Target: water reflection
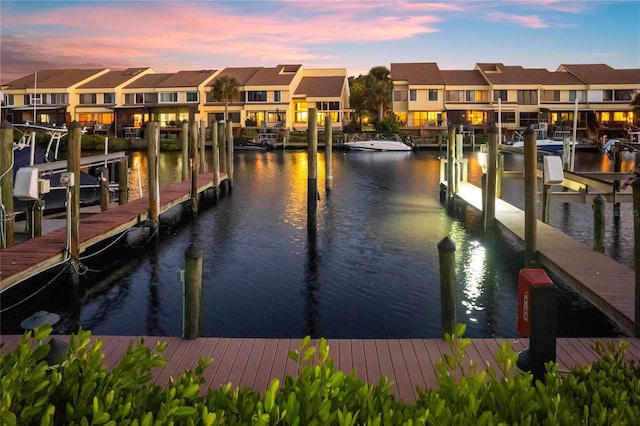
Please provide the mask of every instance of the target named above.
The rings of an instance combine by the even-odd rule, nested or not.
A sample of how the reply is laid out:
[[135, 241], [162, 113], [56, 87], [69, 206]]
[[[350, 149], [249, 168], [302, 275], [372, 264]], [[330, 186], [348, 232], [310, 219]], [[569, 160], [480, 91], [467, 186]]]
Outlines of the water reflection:
[[[476, 337], [514, 336], [517, 305], [517, 274], [522, 262], [522, 250], [508, 238], [498, 237], [495, 244], [485, 244], [480, 233], [479, 216], [467, 208], [462, 220], [450, 218], [439, 202], [439, 169], [438, 152], [403, 153], [333, 153], [334, 185], [329, 197], [324, 187], [324, 154], [319, 154], [318, 181], [320, 200], [317, 206], [314, 233], [307, 225], [307, 159], [306, 152], [241, 153], [235, 157], [234, 193], [221, 198], [213, 208], [204, 204], [195, 215], [187, 208], [161, 217], [161, 233], [150, 243], [148, 230], [134, 230], [102, 258], [87, 260], [87, 265], [96, 271], [83, 280], [87, 295], [72, 307], [65, 299], [69, 289], [61, 283], [33, 302], [33, 308], [57, 312], [66, 319], [55, 330], [60, 333], [73, 331], [79, 325], [99, 334], [152, 335], [182, 335], [182, 288], [175, 271], [184, 267], [184, 251], [193, 241], [201, 245], [204, 254], [201, 332], [202, 336], [255, 337], [299, 337], [305, 335], [350, 338], [424, 338], [440, 336], [439, 277], [437, 243], [448, 235], [456, 244], [459, 320], [467, 324], [469, 335]], [[559, 326], [562, 335], [574, 335], [597, 330], [601, 335], [616, 332], [604, 318], [569, 291], [563, 291], [560, 311], [567, 315]], [[162, 186], [181, 178], [179, 153], [160, 155]], [[32, 314], [23, 307], [2, 316], [2, 331], [14, 330], [20, 319]], [[470, 159], [470, 179], [478, 183], [481, 172], [474, 157]], [[3, 297], [2, 308], [23, 297], [15, 291]], [[146, 166], [145, 155], [135, 153], [131, 164], [138, 160], [142, 177]], [[576, 221], [573, 206], [567, 213], [568, 221]], [[506, 191], [521, 192], [515, 184]]]

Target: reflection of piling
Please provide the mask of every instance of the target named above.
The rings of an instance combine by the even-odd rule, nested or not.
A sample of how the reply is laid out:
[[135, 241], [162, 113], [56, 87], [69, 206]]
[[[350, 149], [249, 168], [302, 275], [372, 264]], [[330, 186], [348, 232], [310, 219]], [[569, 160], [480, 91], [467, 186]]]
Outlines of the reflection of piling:
[[[613, 148], [613, 169], [614, 173], [621, 173], [622, 167], [622, 158], [619, 146], [618, 144], [615, 144]], [[613, 217], [620, 219], [620, 214], [621, 202], [614, 202], [613, 207]], [[613, 192], [615, 196], [620, 190], [620, 180], [615, 178], [613, 185]]]
[[197, 177], [199, 165], [198, 162], [198, 155], [199, 127], [198, 122], [192, 123], [192, 127], [189, 150], [190, 188], [190, 196], [192, 211], [197, 213], [198, 207]]
[[190, 173], [190, 169], [188, 165], [189, 161], [189, 123], [185, 120], [181, 125], [181, 130], [182, 152], [182, 181], [189, 179]]
[[218, 125], [214, 120], [211, 125], [212, 154], [212, 163], [211, 167], [213, 176], [213, 184], [214, 200], [218, 200], [220, 180], [219, 159]]
[[524, 266], [530, 268], [535, 266], [535, 257], [537, 244], [536, 240], [537, 224], [537, 145], [535, 132], [530, 125], [524, 132], [524, 187], [525, 197], [525, 247]]
[[592, 208], [593, 210], [593, 249], [602, 253], [604, 253], [605, 227], [606, 199], [599, 193], [593, 200]]
[[308, 221], [308, 229], [315, 229], [316, 223], [316, 212], [318, 195], [317, 176], [317, 125], [316, 108], [309, 108], [308, 111], [308, 191], [307, 201]]
[[[79, 271], [79, 234], [80, 200], [80, 169], [81, 147], [82, 127], [79, 122], [75, 121], [70, 124], [68, 134], [67, 171], [73, 174], [74, 178], [73, 185], [69, 186], [70, 196], [70, 209], [67, 210], [70, 212], [70, 217], [67, 222], [71, 229], [67, 231], [70, 238], [69, 253], [71, 257], [71, 261], [74, 266], [75, 271]], [[74, 280], [78, 277], [73, 277]]]
[[159, 151], [159, 126], [158, 122], [148, 122], [146, 125], [146, 131], [148, 139], [147, 153], [148, 161], [149, 208], [149, 218], [150, 224], [153, 229], [157, 228], [159, 224], [160, 201], [159, 190], [159, 165], [158, 161]]
[[325, 187], [327, 192], [330, 192], [332, 189], [333, 180], [332, 169], [332, 120], [330, 114], [325, 115]]
[[438, 243], [440, 275], [441, 295], [441, 327], [442, 337], [446, 334], [454, 334], [457, 320], [456, 307], [456, 285], [455, 262], [455, 253], [456, 249], [455, 244], [450, 238], [446, 237]]
[[3, 239], [3, 247], [12, 247], [14, 244], [14, 225], [15, 221], [14, 214], [13, 191], [13, 127], [5, 118], [0, 125], [0, 188], [2, 195], [1, 202], [5, 209], [5, 216], [0, 219], [5, 221], [5, 235], [2, 235]]
[[184, 323], [184, 337], [187, 339], [196, 339], [199, 335], [201, 301], [203, 252], [199, 244], [191, 243], [185, 252], [185, 266]]
[[233, 158], [233, 133], [232, 120], [228, 118], [227, 123], [226, 132], [227, 142], [226, 147], [227, 153], [226, 157], [227, 165], [226, 169], [227, 171], [227, 186], [229, 191], [232, 191], [233, 187], [233, 175], [234, 171]]

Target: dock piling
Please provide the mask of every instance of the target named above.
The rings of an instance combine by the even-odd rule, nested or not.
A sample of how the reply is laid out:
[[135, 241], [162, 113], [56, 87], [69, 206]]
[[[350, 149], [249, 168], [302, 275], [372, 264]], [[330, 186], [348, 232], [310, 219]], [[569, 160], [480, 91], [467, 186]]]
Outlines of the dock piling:
[[455, 163], [456, 159], [455, 148], [455, 127], [450, 126], [448, 135], [447, 154], [447, 192], [446, 196], [447, 202], [447, 209], [450, 215], [452, 214], [454, 209], [454, 202], [456, 171]]
[[182, 181], [186, 181], [190, 177], [189, 156], [189, 123], [185, 120], [181, 125], [181, 130], [182, 152]]
[[211, 171], [213, 175], [213, 184], [214, 200], [217, 200], [219, 196], [220, 176], [220, 166], [219, 162], [220, 158], [219, 150], [218, 127], [217, 122], [214, 120], [211, 124], [212, 155], [212, 162]]
[[528, 268], [535, 268], [535, 260], [537, 248], [536, 236], [537, 230], [537, 150], [536, 133], [530, 125], [524, 132], [524, 168], [525, 218], [525, 245], [524, 266]]
[[118, 175], [119, 201], [119, 205], [123, 205], [128, 202], [129, 180], [129, 176], [128, 157], [124, 156], [119, 162]]
[[227, 166], [226, 168], [227, 172], [227, 184], [228, 190], [230, 193], [233, 189], [233, 174], [234, 170], [233, 157], [233, 142], [234, 138], [233, 133], [233, 124], [231, 119], [228, 119], [226, 123], [226, 136], [227, 140], [226, 147], [227, 152], [226, 156]]
[[316, 223], [316, 215], [318, 195], [317, 176], [317, 122], [316, 107], [308, 108], [308, 180], [307, 203], [307, 224], [308, 230], [315, 229]]
[[184, 338], [192, 340], [199, 337], [202, 280], [203, 250], [197, 243], [191, 243], [185, 252], [184, 311]]
[[70, 124], [68, 134], [67, 171], [74, 176], [72, 184], [69, 185], [70, 206], [67, 210], [70, 217], [68, 218], [67, 223], [70, 228], [67, 235], [70, 237], [69, 246], [69, 251], [70, 259], [74, 267], [74, 272], [71, 281], [76, 282], [80, 264], [79, 255], [80, 251], [79, 238], [80, 208], [80, 169], [81, 147], [82, 127], [79, 122], [74, 121]]
[[447, 334], [454, 334], [457, 322], [456, 305], [456, 285], [455, 262], [455, 254], [456, 248], [455, 244], [449, 237], [445, 237], [438, 243], [440, 274], [441, 298], [441, 330], [443, 338]]
[[219, 168], [221, 174], [227, 174], [227, 152], [225, 132], [225, 124], [224, 120], [220, 120], [218, 123], [219, 152]]
[[640, 337], [640, 178], [636, 178], [632, 183], [633, 197], [633, 204], [634, 244], [634, 255], [635, 277], [635, 311], [634, 315], [635, 337]]
[[485, 200], [486, 211], [483, 215], [484, 221], [484, 234], [491, 233], [495, 228], [496, 184], [496, 173], [498, 134], [497, 128], [493, 125], [488, 131], [487, 171], [486, 176], [486, 202]]
[[598, 194], [593, 200], [592, 208], [593, 212], [593, 249], [602, 253], [604, 253], [605, 243], [605, 224], [606, 204], [606, 200], [602, 194]]
[[160, 198], [159, 191], [159, 165], [158, 161], [159, 151], [159, 126], [158, 122], [148, 122], [146, 125], [146, 130], [148, 141], [147, 149], [148, 165], [148, 173], [149, 219], [151, 227], [154, 231], [159, 225]]
[[328, 194], [332, 189], [333, 182], [332, 165], [332, 120], [330, 114], [325, 115], [325, 188]]
[[205, 146], [206, 136], [206, 120], [201, 118], [199, 128], [199, 173], [204, 173], [206, 169], [205, 170], [206, 164]]
[[14, 225], [15, 223], [13, 197], [13, 127], [5, 118], [0, 125], [0, 189], [2, 192], [1, 202], [5, 209], [4, 216], [0, 218], [4, 224], [1, 228], [4, 233], [0, 236], [2, 240], [2, 248], [11, 247], [14, 245]]

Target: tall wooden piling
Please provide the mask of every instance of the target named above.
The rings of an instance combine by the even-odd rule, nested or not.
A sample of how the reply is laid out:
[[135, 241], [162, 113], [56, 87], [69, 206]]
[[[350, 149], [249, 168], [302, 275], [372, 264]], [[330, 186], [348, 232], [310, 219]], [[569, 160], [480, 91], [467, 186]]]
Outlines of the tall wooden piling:
[[441, 333], [443, 337], [447, 334], [454, 334], [457, 322], [456, 305], [457, 296], [456, 285], [455, 260], [455, 255], [456, 247], [453, 241], [446, 236], [438, 244], [440, 276], [441, 298]]
[[496, 196], [496, 179], [497, 167], [496, 169], [497, 157], [498, 133], [496, 126], [492, 126], [488, 131], [488, 142], [487, 165], [486, 198], [486, 212], [483, 216], [484, 220], [484, 233], [492, 232], [495, 228]]
[[182, 181], [186, 181], [190, 177], [189, 156], [189, 123], [185, 120], [181, 125], [181, 130], [182, 152]]
[[640, 337], [640, 178], [636, 178], [632, 183], [633, 195], [633, 204], [634, 244], [634, 255], [635, 277], [635, 319], [634, 323], [635, 329], [635, 337]]
[[225, 127], [225, 123], [222, 119], [218, 123], [219, 158], [220, 174], [227, 174], [227, 152], [225, 132], [226, 133]]
[[315, 229], [316, 223], [316, 213], [318, 196], [317, 173], [317, 120], [316, 107], [308, 108], [308, 190], [307, 203], [307, 223], [308, 229]]
[[227, 185], [230, 192], [233, 188], [233, 174], [234, 170], [233, 159], [233, 131], [232, 120], [228, 119], [226, 123], [226, 133], [227, 141], [226, 145], [227, 153], [226, 157], [227, 165], [226, 169], [227, 171]]
[[109, 175], [109, 170], [105, 167], [101, 172], [99, 179], [100, 179], [100, 194], [101, 198], [100, 199], [100, 203], [101, 211], [106, 211], [109, 207], [110, 198]]
[[124, 157], [120, 159], [118, 171], [119, 200], [120, 205], [126, 204], [128, 201], [129, 177], [128, 157]]
[[524, 164], [525, 220], [525, 243], [524, 266], [528, 268], [535, 267], [535, 261], [537, 246], [537, 180], [537, 150], [536, 133], [530, 125], [524, 132]]
[[593, 249], [602, 253], [604, 253], [605, 245], [605, 225], [606, 203], [606, 199], [599, 193], [593, 200], [592, 208], [593, 212]]
[[189, 150], [189, 157], [193, 162], [193, 170], [194, 168], [197, 175], [199, 172], [199, 157], [198, 153], [199, 135], [199, 122], [195, 121], [191, 123], [190, 141]]
[[497, 161], [496, 184], [496, 198], [502, 198], [502, 194], [504, 175], [504, 153], [500, 152], [498, 154]]
[[[78, 271], [80, 263], [79, 258], [79, 234], [80, 212], [80, 167], [81, 149], [82, 127], [78, 121], [74, 121], [70, 124], [68, 133], [67, 172], [72, 173], [74, 177], [74, 184], [69, 187], [70, 195], [70, 217], [67, 222], [70, 226], [69, 256], [76, 272]], [[74, 280], [78, 277], [73, 277]]]
[[456, 164], [455, 141], [455, 127], [450, 126], [448, 135], [447, 152], [447, 192], [446, 196], [447, 202], [447, 207], [449, 214], [453, 213], [454, 205], [454, 201], [456, 173], [456, 169], [455, 164]]
[[191, 243], [185, 252], [185, 271], [184, 294], [184, 338], [192, 340], [199, 336], [201, 301], [203, 253], [202, 247], [195, 243]]
[[2, 237], [2, 247], [12, 247], [14, 244], [14, 227], [15, 219], [14, 214], [13, 191], [13, 172], [14, 168], [13, 161], [13, 127], [5, 118], [0, 125], [0, 189], [2, 192], [1, 202], [5, 209], [5, 217], [0, 218], [0, 220], [4, 220], [5, 224], [4, 228], [6, 232]]
[[333, 183], [332, 164], [332, 120], [330, 114], [325, 115], [325, 188], [327, 193], [331, 191]]
[[160, 200], [159, 189], [159, 165], [158, 161], [159, 151], [159, 126], [158, 122], [148, 122], [146, 125], [146, 130], [148, 142], [147, 147], [148, 175], [149, 219], [151, 227], [155, 230], [159, 225]]
[[[613, 169], [614, 173], [621, 173], [621, 168], [622, 158], [618, 143], [612, 147], [613, 153]], [[621, 202], [614, 201], [613, 210], [613, 216], [617, 221], [620, 217]], [[614, 200], [615, 200], [615, 196], [620, 190], [620, 180], [616, 179], [613, 184]]]
[[206, 120], [201, 118], [199, 128], [199, 172], [204, 173], [206, 169], [205, 140], [206, 142]]
[[211, 124], [212, 155], [212, 163], [211, 167], [213, 176], [213, 186], [214, 198], [217, 199], [219, 194], [220, 178], [220, 166], [219, 162], [220, 156], [219, 151], [218, 130], [218, 126], [216, 121], [214, 120]]
[[191, 128], [191, 133], [189, 151], [189, 158], [190, 182], [190, 196], [192, 211], [197, 213], [198, 207], [198, 202], [197, 179], [199, 165], [198, 158], [199, 126], [197, 122], [193, 122]]

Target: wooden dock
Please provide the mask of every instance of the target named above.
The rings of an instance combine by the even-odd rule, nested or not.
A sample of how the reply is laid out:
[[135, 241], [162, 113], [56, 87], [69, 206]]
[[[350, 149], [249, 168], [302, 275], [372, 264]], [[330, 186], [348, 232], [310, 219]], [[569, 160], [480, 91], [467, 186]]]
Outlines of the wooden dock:
[[[0, 292], [5, 290], [22, 281], [38, 274], [64, 261], [67, 229], [63, 227], [42, 236], [30, 239], [0, 251]], [[100, 213], [95, 214], [80, 220], [80, 231], [79, 236], [81, 253], [97, 243], [118, 235], [126, 230], [147, 220], [149, 208], [149, 197], [142, 197], [126, 204], [117, 206]], [[191, 182], [187, 180], [161, 189], [160, 197], [160, 214], [189, 199], [190, 195]], [[213, 187], [213, 173], [204, 173], [197, 176], [197, 189], [199, 193]], [[221, 182], [227, 179], [226, 173], [221, 175]]]
[[[199, 358], [213, 358], [214, 363], [204, 371], [204, 389], [216, 389], [228, 383], [241, 388], [245, 386], [259, 392], [266, 390], [271, 379], [278, 378], [282, 384], [285, 377], [297, 374], [298, 365], [287, 357], [288, 351], [300, 349], [300, 339], [224, 338], [198, 338], [194, 340], [187, 340], [177, 337], [145, 337], [145, 345], [153, 348], [158, 341], [164, 341], [168, 344], [163, 356], [169, 361], [164, 367], [155, 369], [153, 380], [159, 385], [163, 386], [183, 372], [195, 369]], [[335, 368], [347, 373], [355, 370], [357, 378], [370, 384], [378, 384], [381, 376], [389, 378], [393, 383], [392, 392], [401, 400], [412, 403], [417, 397], [416, 387], [427, 388], [437, 388], [435, 365], [444, 353], [450, 353], [450, 349], [443, 339], [327, 339], [331, 357], [334, 361]], [[598, 358], [591, 348], [595, 341], [620, 343], [621, 338], [562, 338], [557, 340], [556, 358], [560, 372], [591, 363]], [[528, 339], [474, 339], [467, 351], [467, 358], [483, 369], [488, 365], [498, 372], [495, 354], [501, 343], [509, 343], [514, 351], [519, 352], [528, 347]], [[113, 336], [93, 336], [92, 339], [102, 339], [104, 343], [102, 350], [105, 355], [103, 362], [107, 368], [115, 367], [130, 344], [136, 344], [137, 337]], [[627, 359], [640, 361], [640, 339], [628, 339]], [[21, 335], [0, 336], [3, 352], [7, 353], [17, 346]], [[68, 341], [68, 336], [53, 336], [57, 339]]]
[[[630, 335], [634, 335], [635, 301], [634, 271], [622, 264], [576, 240], [559, 230], [538, 220], [537, 225], [537, 251], [539, 263], [560, 278], [616, 323]], [[501, 199], [496, 199], [496, 226], [512, 234], [522, 243], [524, 242], [525, 230], [524, 212]], [[457, 197], [478, 210], [482, 211], [482, 198], [481, 189], [467, 182], [460, 182]]]

